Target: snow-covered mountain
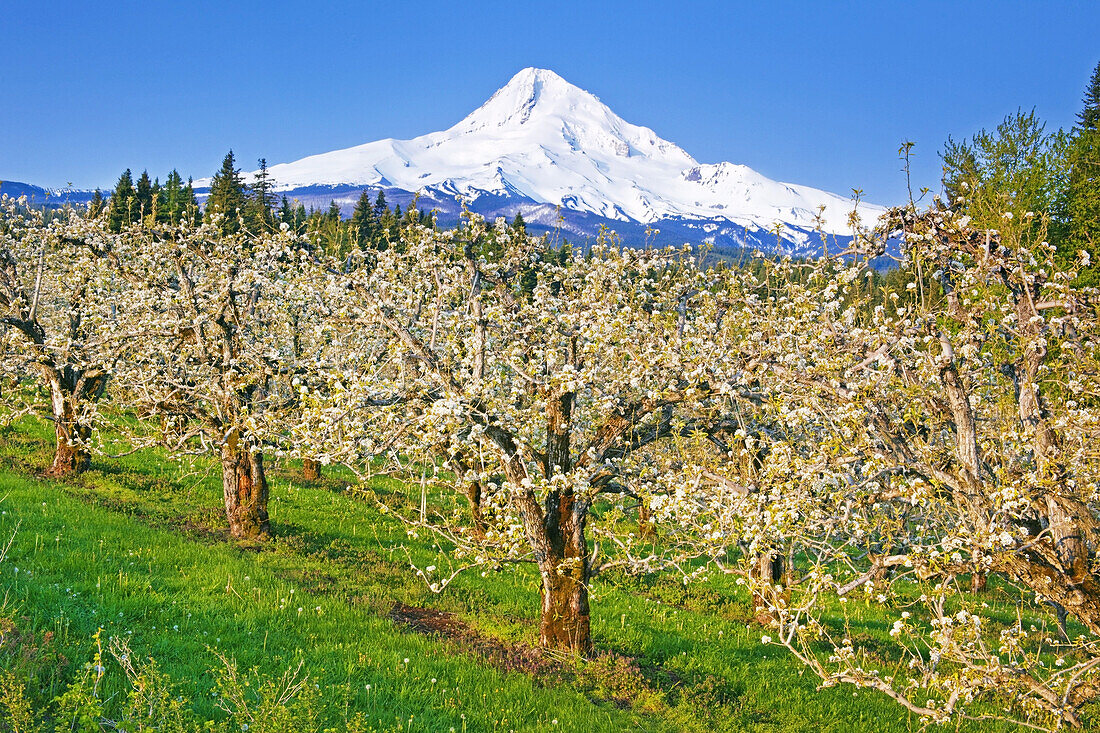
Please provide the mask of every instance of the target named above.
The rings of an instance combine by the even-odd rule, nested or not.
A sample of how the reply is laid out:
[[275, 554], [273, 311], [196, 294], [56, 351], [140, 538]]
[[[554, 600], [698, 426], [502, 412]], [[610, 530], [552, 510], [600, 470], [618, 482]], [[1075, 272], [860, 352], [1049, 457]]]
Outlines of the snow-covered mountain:
[[6, 195], [17, 199], [25, 195], [30, 205], [48, 208], [57, 208], [69, 204], [85, 204], [92, 200], [94, 192], [88, 189], [62, 188], [47, 188], [23, 182], [0, 180], [0, 195]]
[[[568, 215], [566, 228], [577, 233], [592, 233], [600, 223], [609, 222], [614, 229], [639, 230], [648, 225], [720, 244], [776, 247], [775, 225], [782, 224], [782, 250], [811, 255], [820, 245], [814, 231], [816, 217], [823, 206], [823, 232], [845, 239], [850, 234], [848, 220], [852, 205], [847, 198], [812, 188], [773, 181], [747, 167], [730, 163], [702, 164], [677, 145], [658, 136], [653, 130], [626, 122], [594, 96], [546, 69], [527, 68], [517, 74], [482, 106], [449, 129], [406, 140], [386, 139], [272, 166], [269, 171], [281, 191], [326, 206], [330, 197], [349, 209], [363, 187], [385, 189], [392, 202], [394, 194], [420, 192], [422, 204], [453, 210], [456, 197], [462, 197], [473, 210], [492, 215], [522, 212], [526, 220], [552, 225], [557, 205]], [[874, 221], [882, 209], [861, 203], [863, 220]]]

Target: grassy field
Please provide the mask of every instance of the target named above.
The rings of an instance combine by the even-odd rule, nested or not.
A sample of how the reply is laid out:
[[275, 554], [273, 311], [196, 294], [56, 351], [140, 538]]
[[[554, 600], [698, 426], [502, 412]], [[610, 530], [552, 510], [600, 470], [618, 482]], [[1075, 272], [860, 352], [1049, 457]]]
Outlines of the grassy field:
[[[97, 692], [107, 717], [118, 721], [130, 684], [112, 656], [96, 657], [96, 636], [126, 638], [134, 658], [152, 658], [175, 686], [170, 693], [194, 720], [215, 721], [226, 730], [332, 729], [443, 731], [916, 731], [920, 722], [877, 693], [845, 687], [820, 690], [780, 648], [759, 643], [765, 629], [751, 622], [748, 598], [722, 577], [687, 587], [670, 578], [601, 577], [592, 588], [596, 659], [580, 664], [537, 654], [537, 575], [526, 566], [485, 577], [471, 572], [439, 595], [430, 593], [409, 567], [410, 555], [420, 567], [436, 559], [427, 541], [408, 536], [403, 526], [335, 478], [303, 484], [294, 465], [275, 466], [271, 476], [274, 541], [261, 547], [239, 546], [226, 539], [219, 476], [204, 464], [181, 466], [152, 453], [97, 460], [92, 471], [65, 484], [39, 478], [49, 462], [49, 435], [43, 425], [25, 422], [0, 434], [0, 547], [14, 536], [0, 569], [4, 634], [0, 643], [0, 663], [22, 685], [35, 718], [75, 730], [53, 699], [85, 680], [85, 692], [99, 674], [89, 662], [103, 665]], [[296, 723], [263, 714], [265, 694], [271, 696], [285, 673], [301, 664]], [[857, 634], [886, 640], [888, 623], [869, 605]], [[381, 478], [371, 488], [392, 502], [412, 488]], [[240, 677], [230, 676], [218, 654], [235, 661]], [[232, 701], [235, 690], [250, 707], [246, 714]]]

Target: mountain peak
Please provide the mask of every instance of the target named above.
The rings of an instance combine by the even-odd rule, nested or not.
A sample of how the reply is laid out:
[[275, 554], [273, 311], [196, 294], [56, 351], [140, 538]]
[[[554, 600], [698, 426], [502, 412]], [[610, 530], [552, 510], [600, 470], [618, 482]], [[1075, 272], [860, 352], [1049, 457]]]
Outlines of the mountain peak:
[[609, 109], [592, 94], [570, 83], [551, 70], [529, 67], [518, 72], [480, 107], [461, 121], [453, 130], [471, 132], [489, 127], [516, 127], [526, 125], [535, 119], [545, 117], [569, 117], [579, 109], [584, 108], [611, 114]]
[[709, 222], [706, 226], [739, 226], [770, 230], [777, 221], [806, 231], [814, 228], [818, 206], [827, 205], [827, 233], [850, 232], [847, 216], [851, 202], [826, 192], [770, 180], [748, 168], [728, 163], [700, 164], [679, 146], [658, 136], [653, 130], [624, 121], [594, 95], [572, 84], [551, 70], [529, 67], [518, 72], [480, 107], [449, 129], [406, 140], [385, 139], [273, 166], [268, 170], [283, 190], [324, 185], [380, 186], [409, 192], [426, 191], [448, 198], [459, 194], [472, 203], [484, 197], [485, 206], [544, 204], [615, 220], [650, 223], [664, 220]]
[[530, 82], [534, 82], [565, 85], [580, 90], [552, 70], [535, 67], [526, 67], [515, 74], [505, 86], [506, 87], [516, 84], [526, 84]]

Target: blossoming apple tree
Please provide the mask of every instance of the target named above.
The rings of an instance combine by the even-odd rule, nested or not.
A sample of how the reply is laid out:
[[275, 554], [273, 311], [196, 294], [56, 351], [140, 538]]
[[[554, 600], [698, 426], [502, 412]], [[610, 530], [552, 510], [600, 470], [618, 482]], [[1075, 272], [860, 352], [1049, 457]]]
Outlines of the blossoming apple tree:
[[[711, 510], [732, 537], [784, 545], [800, 565], [781, 579], [746, 575], [775, 620], [766, 640], [784, 645], [828, 685], [845, 683], [878, 689], [928, 720], [1005, 718], [1040, 728], [1082, 724], [1081, 709], [1100, 695], [1100, 533], [1100, 459], [1096, 447], [1100, 431], [1100, 330], [1095, 293], [1069, 287], [1075, 273], [1058, 268], [1051, 245], [1012, 225], [1027, 214], [1006, 215], [1001, 230], [973, 229], [968, 219], [936, 205], [924, 213], [909, 207], [892, 211], [877, 236], [903, 235], [908, 288], [877, 305], [853, 294], [867, 271], [862, 265], [813, 265], [810, 278], [788, 279], [787, 294], [756, 309], [763, 336], [757, 371], [775, 429], [742, 438], [762, 460], [709, 466], [723, 484], [752, 483], [757, 491], [724, 494]], [[862, 598], [896, 613], [890, 636], [898, 645], [887, 654], [879, 643], [859, 639], [833, 614]]]
[[[591, 650], [589, 584], [598, 571], [621, 563], [655, 570], [677, 556], [654, 544], [644, 549], [620, 512], [610, 511], [596, 524], [595, 543], [590, 542], [595, 504], [624, 507], [624, 499], [649, 507], [654, 497], [683, 489], [679, 469], [656, 448], [689, 439], [705, 440], [733, 429], [729, 395], [740, 357], [725, 350], [723, 332], [741, 326], [721, 273], [697, 268], [686, 250], [638, 251], [600, 244], [587, 253], [550, 256], [545, 243], [498, 223], [494, 229], [473, 216], [462, 229], [441, 233], [421, 228], [408, 230], [401, 245], [389, 248], [349, 279], [360, 321], [375, 324], [388, 338], [391, 368], [370, 371], [368, 382], [341, 385], [348, 398], [341, 410], [354, 412], [375, 440], [441, 485], [468, 497], [471, 482], [479, 486], [479, 525], [471, 526], [452, 513], [406, 518], [438, 536], [469, 567], [489, 567], [509, 562], [534, 562], [541, 580], [540, 643], [551, 648], [582, 654]], [[438, 589], [454, 576], [428, 579]]]
[[214, 453], [220, 458], [224, 503], [232, 537], [263, 540], [271, 535], [268, 511], [268, 486], [264, 466], [264, 451], [279, 446], [289, 434], [296, 403], [290, 388], [300, 371], [313, 368], [305, 356], [314, 352], [309, 340], [321, 337], [315, 322], [321, 315], [326, 281], [318, 278], [307, 242], [287, 232], [254, 236], [247, 232], [223, 234], [213, 220], [196, 227], [186, 221], [175, 227], [136, 227], [118, 234], [86, 239], [84, 244], [128, 282], [134, 333], [117, 369], [119, 400], [149, 422], [156, 441], [179, 453]]
[[87, 469], [98, 402], [104, 392], [128, 326], [123, 282], [107, 273], [84, 249], [71, 242], [96, 227], [74, 210], [51, 212], [30, 209], [5, 195], [0, 204], [0, 340], [5, 341], [5, 357], [0, 364], [0, 371], [11, 379], [3, 395], [11, 416], [30, 410], [53, 422], [56, 439], [54, 457], [48, 473], [59, 477]]

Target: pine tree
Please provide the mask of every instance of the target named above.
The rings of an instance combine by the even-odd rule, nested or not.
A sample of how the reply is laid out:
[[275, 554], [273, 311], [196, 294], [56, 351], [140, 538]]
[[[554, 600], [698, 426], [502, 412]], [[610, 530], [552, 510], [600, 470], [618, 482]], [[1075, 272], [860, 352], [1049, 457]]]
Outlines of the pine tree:
[[188, 181], [182, 192], [182, 207], [181, 214], [184, 219], [197, 224], [201, 222], [202, 216], [194, 190], [193, 180], [190, 176]]
[[136, 210], [134, 213], [135, 217], [134, 221], [141, 221], [153, 211], [153, 194], [152, 183], [147, 170], [143, 171], [136, 184], [135, 191]]
[[1078, 115], [1078, 128], [1082, 130], [1095, 130], [1100, 128], [1100, 63], [1098, 63], [1094, 70], [1083, 99], [1083, 109]]
[[1098, 64], [1085, 91], [1083, 109], [1078, 115], [1078, 125], [1073, 130], [1066, 146], [1064, 183], [1058, 201], [1054, 237], [1063, 260], [1067, 262], [1079, 261], [1081, 251], [1088, 257], [1089, 264], [1081, 268], [1076, 284], [1080, 286], [1100, 287], [1100, 64]]
[[523, 235], [526, 235], [526, 223], [521, 214], [518, 210], [510, 227], [516, 232]]
[[341, 218], [341, 213], [339, 205], [334, 200], [330, 200], [330, 206], [326, 212], [324, 219], [330, 223], [339, 222]]
[[158, 209], [158, 221], [173, 224], [178, 224], [184, 216], [185, 204], [182, 178], [177, 170], [173, 170], [168, 174], [163, 190], [163, 206]]
[[235, 158], [231, 149], [225, 157], [221, 169], [213, 177], [208, 198], [206, 202], [207, 214], [218, 213], [225, 215], [220, 224], [221, 231], [225, 234], [236, 233], [240, 229], [239, 216], [246, 213], [247, 201], [245, 195], [245, 187], [239, 171], [235, 166]]
[[276, 204], [275, 194], [273, 192], [274, 182], [269, 173], [265, 158], [260, 158], [258, 162], [259, 168], [249, 189], [249, 224], [258, 231], [270, 231], [274, 225], [274, 218], [272, 213]]
[[108, 226], [111, 231], [118, 232], [129, 225], [136, 214], [136, 198], [130, 169], [126, 169], [121, 175], [111, 196], [108, 208]]
[[153, 180], [151, 191], [151, 206], [150, 211], [146, 213], [146, 218], [153, 223], [157, 223], [165, 221], [164, 215], [162, 212], [165, 208], [165, 196], [158, 177]]
[[[390, 243], [397, 240], [398, 230], [398, 220], [394, 212], [385, 206], [385, 201], [381, 193], [379, 195], [382, 200], [383, 206], [382, 213], [379, 217], [379, 237], [376, 248], [380, 250], [384, 250], [388, 247]], [[378, 209], [377, 203], [375, 209], [377, 215]]]
[[105, 208], [105, 201], [99, 188], [96, 188], [92, 198], [88, 205], [88, 217], [93, 219], [98, 218]]
[[1045, 236], [1045, 214], [1052, 210], [1061, 163], [1058, 153], [1062, 135], [1046, 133], [1044, 124], [1034, 111], [1010, 115], [993, 131], [981, 130], [968, 141], [956, 142], [949, 138], [941, 157], [943, 161], [943, 184], [952, 207], [971, 217], [977, 227], [1000, 229], [1005, 224], [1004, 213], [1008, 212], [1014, 216], [1014, 226], [1020, 228], [1024, 241], [1033, 244]]
[[293, 230], [296, 230], [294, 218], [294, 212], [286, 196], [284, 194], [281, 199], [281, 203], [276, 216], [277, 219], [280, 224], [284, 223]]
[[385, 195], [383, 190], [380, 190], [377, 196], [374, 206], [374, 210], [375, 218], [381, 221], [384, 215], [389, 212], [389, 210]]
[[351, 220], [352, 229], [356, 239], [357, 246], [361, 249], [375, 248], [378, 231], [378, 220], [374, 212], [368, 189], [364, 189], [361, 194], [356, 204]]

